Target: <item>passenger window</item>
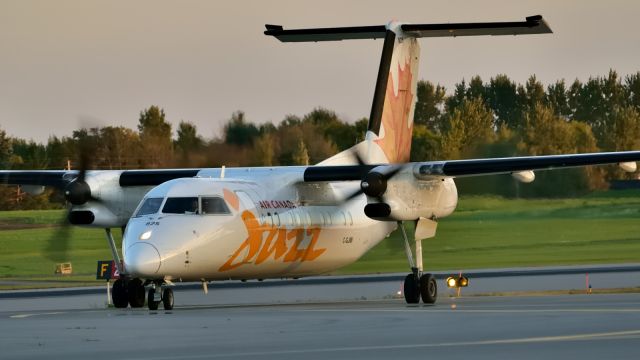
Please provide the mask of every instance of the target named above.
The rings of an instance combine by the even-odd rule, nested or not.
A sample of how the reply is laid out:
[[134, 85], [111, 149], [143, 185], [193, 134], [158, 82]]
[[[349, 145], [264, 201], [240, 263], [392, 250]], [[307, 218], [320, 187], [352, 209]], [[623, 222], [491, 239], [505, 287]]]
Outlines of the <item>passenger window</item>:
[[276, 211], [275, 216], [275, 221], [277, 227], [278, 225], [278, 228], [281, 224], [280, 217], [278, 213]]
[[269, 225], [272, 226], [273, 226], [274, 222], [273, 224], [273, 217], [271, 213], [269, 211], [267, 214], [268, 217], [267, 218], [268, 222], [269, 220]]
[[157, 213], [160, 208], [161, 204], [162, 204], [163, 198], [146, 198], [138, 210], [135, 216], [135, 217], [153, 214]]
[[219, 197], [201, 197], [201, 204], [202, 214], [217, 215], [227, 215], [231, 213], [227, 205], [223, 199]]
[[168, 198], [162, 210], [163, 213], [172, 214], [198, 214], [198, 197], [176, 197], [174, 198]]
[[351, 212], [347, 212], [348, 217], [349, 221], [349, 223], [352, 227], [353, 225], [353, 218]]

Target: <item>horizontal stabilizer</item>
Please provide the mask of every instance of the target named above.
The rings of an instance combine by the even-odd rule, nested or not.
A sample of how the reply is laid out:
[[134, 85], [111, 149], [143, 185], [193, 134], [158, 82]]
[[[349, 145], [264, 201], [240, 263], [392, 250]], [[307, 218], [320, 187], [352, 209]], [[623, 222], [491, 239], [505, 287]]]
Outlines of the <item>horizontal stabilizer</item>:
[[402, 31], [407, 35], [415, 37], [449, 37], [490, 35], [494, 36], [505, 35], [515, 35], [538, 34], [552, 33], [552, 31], [541, 15], [527, 17], [525, 22], [498, 22], [476, 23], [427, 24], [405, 24], [401, 25]]
[[[399, 25], [404, 37], [445, 37], [491, 35], [517, 35], [553, 33], [541, 15], [527, 17], [523, 22], [500, 22], [466, 23], [426, 24], [405, 24]], [[304, 42], [335, 41], [357, 39], [371, 39], [384, 38], [387, 27], [383, 25], [351, 27], [321, 28], [293, 29], [285, 29], [279, 25], [266, 25], [265, 35], [273, 36], [283, 42]]]
[[376, 39], [385, 37], [386, 28], [384, 25], [374, 26], [347, 27], [329, 28], [317, 28], [284, 30], [282, 26], [274, 25], [265, 25], [267, 29], [263, 34], [275, 37], [282, 42], [306, 42], [329, 41], [335, 41], [355, 39]]

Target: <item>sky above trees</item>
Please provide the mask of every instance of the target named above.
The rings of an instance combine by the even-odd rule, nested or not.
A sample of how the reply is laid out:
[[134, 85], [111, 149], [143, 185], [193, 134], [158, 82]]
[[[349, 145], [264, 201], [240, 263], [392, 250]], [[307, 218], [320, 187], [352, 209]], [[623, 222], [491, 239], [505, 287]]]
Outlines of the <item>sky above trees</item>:
[[180, 119], [194, 123], [205, 137], [221, 136], [225, 123], [234, 112], [242, 110], [251, 121], [279, 123], [287, 114], [304, 114], [319, 106], [334, 109], [341, 118], [353, 122], [369, 114], [381, 46], [381, 41], [357, 41], [316, 44], [283, 44], [262, 34], [265, 23], [282, 24], [286, 27], [337, 26], [381, 24], [393, 19], [409, 22], [507, 21], [522, 20], [528, 15], [543, 14], [555, 34], [542, 36], [426, 39], [421, 41], [422, 54], [419, 78], [442, 84], [451, 95], [455, 83], [478, 74], [485, 80], [502, 73], [521, 84], [533, 73], [545, 86], [563, 77], [570, 84], [576, 77], [585, 81], [591, 76], [605, 76], [612, 67], [622, 76], [635, 73], [640, 62], [640, 48], [632, 25], [640, 9], [640, 3], [628, 1], [468, 1], [406, 1], [401, 4], [391, 1], [271, 1], [267, 3], [247, 1], [111, 1], [107, 2], [76, 0], [44, 1], [3, 0], [0, 5], [0, 126], [10, 135], [44, 142], [50, 135], [67, 136], [82, 123], [136, 128], [140, 110], [152, 104], [161, 104], [176, 130]]

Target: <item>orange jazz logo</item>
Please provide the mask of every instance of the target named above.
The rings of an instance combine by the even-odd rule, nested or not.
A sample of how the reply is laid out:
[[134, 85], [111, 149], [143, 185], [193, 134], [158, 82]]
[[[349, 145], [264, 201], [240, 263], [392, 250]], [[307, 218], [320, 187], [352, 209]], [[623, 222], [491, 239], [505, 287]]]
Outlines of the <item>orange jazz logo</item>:
[[[313, 261], [327, 250], [323, 248], [316, 249], [315, 247], [322, 229], [317, 228], [301, 229], [302, 228], [288, 230], [283, 228], [261, 225], [252, 212], [245, 210], [242, 214], [242, 220], [248, 232], [248, 237], [232, 255], [227, 262], [218, 269], [222, 272], [232, 270], [244, 265], [251, 264], [259, 265], [270, 259], [285, 263]], [[305, 239], [310, 239], [305, 247], [302, 244]]]

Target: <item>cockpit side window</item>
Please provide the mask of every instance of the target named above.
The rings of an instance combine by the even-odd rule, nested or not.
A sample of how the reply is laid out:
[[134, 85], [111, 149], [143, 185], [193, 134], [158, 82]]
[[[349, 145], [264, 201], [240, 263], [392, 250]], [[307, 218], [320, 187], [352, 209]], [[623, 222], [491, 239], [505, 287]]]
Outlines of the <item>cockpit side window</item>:
[[227, 205], [223, 199], [219, 197], [201, 197], [202, 215], [226, 215], [231, 213]]
[[149, 215], [157, 213], [160, 208], [161, 204], [162, 204], [163, 198], [146, 198], [138, 210], [135, 216], [136, 217], [147, 215]]
[[198, 204], [198, 197], [175, 197], [173, 198], [168, 198], [162, 210], [163, 213], [168, 214], [198, 214], [199, 205]]

